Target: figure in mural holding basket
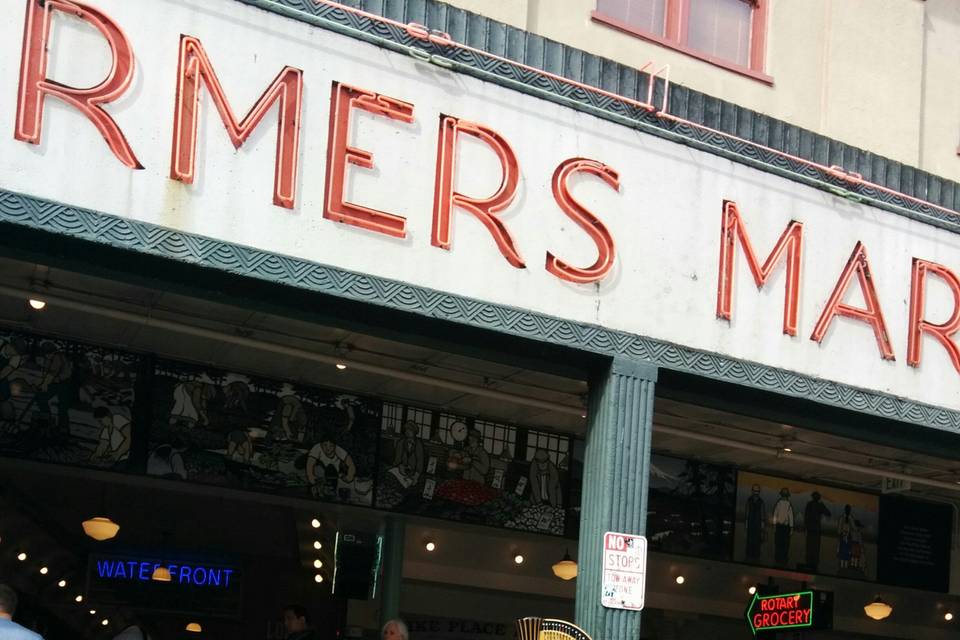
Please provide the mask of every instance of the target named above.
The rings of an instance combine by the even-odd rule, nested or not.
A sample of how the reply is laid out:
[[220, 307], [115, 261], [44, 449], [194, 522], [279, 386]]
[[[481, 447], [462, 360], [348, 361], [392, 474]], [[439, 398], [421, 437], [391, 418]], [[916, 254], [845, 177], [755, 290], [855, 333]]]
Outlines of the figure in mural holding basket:
[[779, 565], [787, 565], [789, 561], [790, 541], [792, 530], [794, 526], [794, 512], [790, 498], [790, 490], [785, 487], [780, 490], [780, 496], [774, 506], [772, 514], [772, 523], [774, 527], [775, 539], [775, 562]]

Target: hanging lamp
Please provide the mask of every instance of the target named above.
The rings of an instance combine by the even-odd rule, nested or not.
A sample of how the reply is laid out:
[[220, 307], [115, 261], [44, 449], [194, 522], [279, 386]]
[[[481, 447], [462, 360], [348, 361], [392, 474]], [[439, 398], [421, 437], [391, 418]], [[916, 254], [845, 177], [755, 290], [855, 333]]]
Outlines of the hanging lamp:
[[576, 577], [578, 573], [578, 565], [571, 557], [568, 550], [565, 550], [564, 557], [558, 562], [552, 565], [552, 572], [559, 578], [566, 580], [570, 580]]

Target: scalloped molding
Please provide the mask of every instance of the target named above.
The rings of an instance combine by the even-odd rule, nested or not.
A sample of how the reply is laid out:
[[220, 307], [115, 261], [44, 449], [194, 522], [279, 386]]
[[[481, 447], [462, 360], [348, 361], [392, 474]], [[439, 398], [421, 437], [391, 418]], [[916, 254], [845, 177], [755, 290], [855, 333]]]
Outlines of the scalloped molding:
[[960, 412], [915, 402], [766, 366], [592, 325], [582, 324], [345, 270], [110, 215], [0, 189], [0, 225], [12, 224], [40, 231], [65, 235], [92, 243], [103, 243], [120, 248], [343, 298], [368, 303], [535, 340], [628, 359], [857, 411], [948, 431], [960, 432]]
[[[235, 0], [245, 4], [347, 35], [390, 43], [404, 50], [416, 49], [457, 63], [457, 70], [587, 112], [597, 116], [771, 172], [838, 195], [853, 194], [871, 199], [871, 205], [960, 234], [960, 212], [952, 214], [875, 188], [849, 184], [824, 171], [762, 148], [777, 147], [772, 130], [779, 129], [782, 147], [788, 147], [790, 138], [808, 142], [812, 153], [793, 153], [827, 165], [841, 164], [844, 152], [859, 159], [858, 167], [847, 167], [864, 171], [859, 165], [873, 161], [871, 171], [882, 175], [873, 181], [898, 191], [904, 181], [918, 198], [943, 201], [939, 204], [948, 208], [960, 207], [960, 185], [782, 122], [679, 86], [685, 103], [696, 97], [717, 102], [717, 108], [733, 108], [735, 121], [750, 121], [750, 133], [740, 137], [759, 141], [738, 140], [660, 118], [628, 103], [543, 76], [506, 61], [491, 59], [471, 51], [415, 38], [404, 29], [355, 14], [335, 6], [319, 4], [311, 0]], [[469, 12], [462, 12], [466, 20], [465, 33], [483, 31], [483, 44], [470, 42], [475, 49], [492, 50], [491, 34], [494, 30], [503, 51], [493, 52], [506, 58], [506, 50], [519, 48], [518, 53], [533, 66], [549, 67], [545, 52], [549, 45], [563, 51], [563, 68], [551, 69], [554, 73], [585, 76], [588, 67], [597, 69], [598, 84], [603, 84], [599, 72], [612, 65], [619, 72], [614, 90], [644, 101], [650, 76], [588, 53], [556, 43]], [[398, 0], [393, 9], [402, 6], [405, 15], [415, 3], [422, 22], [432, 28], [445, 29], [439, 22], [451, 7], [426, 0]], [[770, 140], [754, 134], [754, 122], [764, 119]], [[510, 47], [509, 33], [522, 35], [521, 47]], [[705, 123], [705, 114], [686, 113], [688, 120]], [[827, 148], [825, 157], [815, 159], [819, 147]], [[654, 103], [662, 97], [662, 84], [655, 93]], [[544, 56], [538, 65], [533, 50]], [[367, 5], [361, 0], [354, 0], [348, 4]]]

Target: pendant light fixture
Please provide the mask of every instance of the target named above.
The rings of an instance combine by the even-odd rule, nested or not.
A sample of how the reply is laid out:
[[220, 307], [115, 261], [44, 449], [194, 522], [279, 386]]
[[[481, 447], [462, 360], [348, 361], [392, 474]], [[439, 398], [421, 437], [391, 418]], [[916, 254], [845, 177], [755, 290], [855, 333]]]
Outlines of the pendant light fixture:
[[196, 622], [191, 622], [186, 625], [185, 630], [192, 633], [202, 633], [202, 627], [200, 623]]
[[103, 541], [114, 538], [118, 533], [120, 526], [109, 518], [104, 516], [95, 516], [82, 522], [82, 527], [85, 534], [92, 539], [99, 541]]
[[566, 581], [575, 578], [578, 573], [578, 565], [571, 557], [568, 550], [565, 550], [564, 557], [558, 562], [552, 565], [552, 570], [555, 576]]
[[864, 611], [867, 616], [875, 620], [882, 620], [891, 615], [893, 609], [892, 606], [882, 600], [878, 594], [872, 602], [864, 606]]

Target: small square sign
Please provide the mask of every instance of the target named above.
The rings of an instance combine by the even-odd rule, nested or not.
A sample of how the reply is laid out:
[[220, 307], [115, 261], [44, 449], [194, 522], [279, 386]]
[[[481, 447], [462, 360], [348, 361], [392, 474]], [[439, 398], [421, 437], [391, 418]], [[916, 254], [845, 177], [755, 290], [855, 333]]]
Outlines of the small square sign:
[[606, 532], [603, 541], [603, 563], [601, 604], [605, 607], [640, 611], [644, 608], [645, 584], [647, 557], [647, 539], [642, 536], [612, 532]]

